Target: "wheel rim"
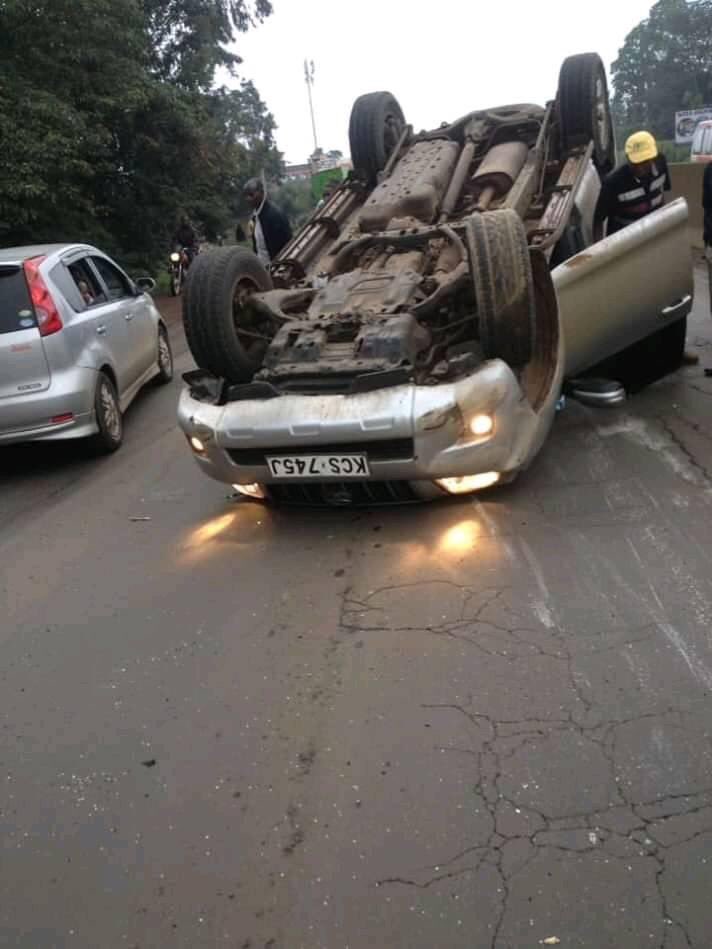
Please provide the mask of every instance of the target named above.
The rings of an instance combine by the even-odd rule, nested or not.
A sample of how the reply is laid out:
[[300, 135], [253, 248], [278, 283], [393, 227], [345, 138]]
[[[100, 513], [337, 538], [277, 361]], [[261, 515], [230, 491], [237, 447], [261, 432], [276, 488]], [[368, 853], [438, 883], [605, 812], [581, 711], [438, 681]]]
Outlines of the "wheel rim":
[[112, 440], [116, 441], [119, 439], [121, 431], [121, 421], [118, 406], [112, 390], [107, 382], [103, 382], [100, 391], [100, 404], [105, 430]]
[[608, 150], [610, 138], [610, 127], [608, 101], [607, 90], [605, 81], [603, 77], [599, 76], [596, 81], [595, 91], [594, 114], [594, 120], [597, 131], [599, 144], [601, 149], [604, 153]]
[[158, 357], [159, 367], [165, 374], [169, 374], [172, 368], [172, 358], [170, 348], [164, 333], [162, 331], [159, 335], [158, 350]]
[[390, 113], [385, 117], [383, 141], [386, 157], [390, 156], [397, 145], [402, 133], [403, 123], [397, 115]]

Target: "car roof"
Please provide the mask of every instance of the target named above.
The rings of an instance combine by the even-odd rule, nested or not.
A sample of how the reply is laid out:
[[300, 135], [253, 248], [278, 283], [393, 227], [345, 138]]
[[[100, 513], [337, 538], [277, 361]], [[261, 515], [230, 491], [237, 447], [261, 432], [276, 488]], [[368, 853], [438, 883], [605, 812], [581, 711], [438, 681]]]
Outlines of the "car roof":
[[56, 254], [72, 249], [84, 249], [95, 250], [89, 245], [73, 242], [69, 243], [61, 243], [30, 245], [2, 248], [0, 248], [0, 264], [17, 264], [33, 257], [48, 256]]

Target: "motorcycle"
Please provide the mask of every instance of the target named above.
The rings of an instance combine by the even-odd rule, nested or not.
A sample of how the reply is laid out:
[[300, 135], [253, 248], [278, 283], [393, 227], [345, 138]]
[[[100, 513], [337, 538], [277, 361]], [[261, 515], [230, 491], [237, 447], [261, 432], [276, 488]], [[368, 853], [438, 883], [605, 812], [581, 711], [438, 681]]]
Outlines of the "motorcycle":
[[170, 280], [171, 296], [177, 296], [181, 294], [186, 273], [190, 265], [191, 259], [191, 254], [189, 248], [183, 247], [179, 250], [174, 250], [170, 255]]

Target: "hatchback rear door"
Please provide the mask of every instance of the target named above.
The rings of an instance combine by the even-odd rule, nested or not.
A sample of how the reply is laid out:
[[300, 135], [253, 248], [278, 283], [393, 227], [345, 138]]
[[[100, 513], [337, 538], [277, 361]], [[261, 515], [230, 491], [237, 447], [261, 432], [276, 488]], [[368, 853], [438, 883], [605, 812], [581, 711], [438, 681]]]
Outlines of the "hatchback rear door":
[[0, 400], [40, 392], [49, 388], [51, 378], [48, 364], [23, 269], [20, 264], [14, 265], [0, 264]]

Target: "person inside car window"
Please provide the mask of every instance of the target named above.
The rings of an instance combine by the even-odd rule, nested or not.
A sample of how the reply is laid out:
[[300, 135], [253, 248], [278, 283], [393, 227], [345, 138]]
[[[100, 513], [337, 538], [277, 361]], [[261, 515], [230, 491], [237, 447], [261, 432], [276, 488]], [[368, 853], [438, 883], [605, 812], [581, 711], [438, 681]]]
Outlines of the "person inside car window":
[[83, 300], [86, 305], [92, 305], [95, 301], [95, 299], [91, 292], [87, 283], [83, 280], [79, 280], [77, 284], [79, 290]]

